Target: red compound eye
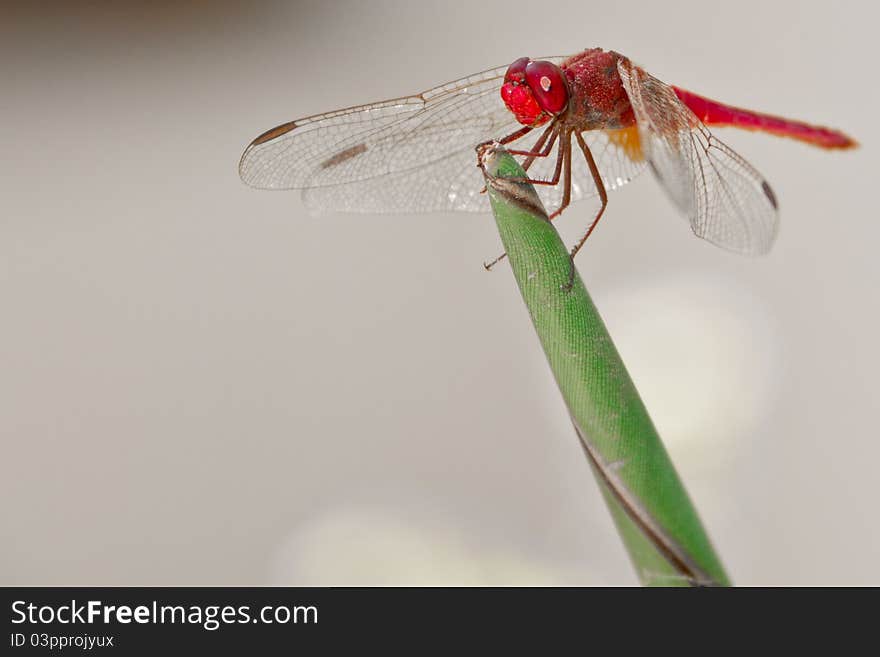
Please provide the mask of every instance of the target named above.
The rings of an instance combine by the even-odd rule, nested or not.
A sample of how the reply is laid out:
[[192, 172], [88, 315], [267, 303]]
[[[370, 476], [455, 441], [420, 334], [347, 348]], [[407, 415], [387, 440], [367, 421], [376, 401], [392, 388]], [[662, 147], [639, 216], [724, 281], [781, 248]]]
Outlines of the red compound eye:
[[562, 71], [552, 63], [545, 61], [531, 61], [527, 56], [514, 61], [507, 69], [501, 91], [503, 101], [519, 122], [528, 126], [537, 126], [545, 123], [552, 117], [564, 111], [568, 102], [568, 90]]
[[[560, 114], [566, 107], [568, 102], [568, 91], [562, 70], [553, 63], [546, 61], [528, 62], [524, 68], [525, 79], [537, 102], [544, 111], [552, 115]], [[514, 67], [520, 64], [521, 60], [516, 60], [508, 70], [508, 75]]]
[[525, 78], [525, 72], [526, 66], [530, 63], [530, 59], [527, 57], [523, 57], [514, 61], [508, 68], [504, 78], [504, 82], [522, 82]]

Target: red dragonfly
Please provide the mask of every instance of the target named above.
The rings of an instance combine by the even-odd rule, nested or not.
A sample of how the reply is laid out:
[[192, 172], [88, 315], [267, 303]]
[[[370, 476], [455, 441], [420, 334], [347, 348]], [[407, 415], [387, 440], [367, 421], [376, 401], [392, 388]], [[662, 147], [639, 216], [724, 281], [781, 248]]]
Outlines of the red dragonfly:
[[[753, 166], [714, 136], [706, 126], [729, 126], [789, 137], [827, 149], [847, 149], [858, 144], [840, 131], [730, 106], [662, 82], [616, 52], [593, 48], [570, 57], [550, 57], [536, 62], [526, 58], [410, 96], [328, 112], [285, 123], [258, 136], [244, 151], [238, 169], [245, 184], [261, 189], [301, 189], [309, 209], [371, 212], [489, 211], [482, 178], [474, 167], [474, 146], [494, 138], [523, 159], [522, 165], [554, 219], [573, 201], [598, 194], [601, 205], [584, 236], [572, 250], [573, 256], [593, 231], [607, 204], [607, 191], [617, 189], [635, 177], [647, 164], [697, 236], [731, 251], [747, 254], [765, 254], [774, 242], [778, 227], [778, 204], [771, 187]], [[579, 150], [587, 166], [573, 163]]]

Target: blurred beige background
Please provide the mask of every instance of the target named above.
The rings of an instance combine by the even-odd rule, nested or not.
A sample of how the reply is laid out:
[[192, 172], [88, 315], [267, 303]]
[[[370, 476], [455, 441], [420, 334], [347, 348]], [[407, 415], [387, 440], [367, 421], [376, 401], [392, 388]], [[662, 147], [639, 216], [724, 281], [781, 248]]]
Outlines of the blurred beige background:
[[[0, 584], [634, 584], [636, 579], [590, 474], [508, 268], [486, 274], [480, 264], [500, 250], [490, 215], [308, 216], [297, 193], [259, 193], [241, 185], [235, 168], [243, 146], [260, 131], [299, 116], [416, 91], [526, 55], [575, 52], [590, 45], [618, 49], [661, 78], [727, 102], [844, 128], [863, 143], [858, 152], [826, 153], [786, 140], [728, 131], [721, 136], [765, 173], [781, 201], [783, 227], [773, 254], [760, 260], [738, 259], [694, 238], [648, 174], [612, 197], [608, 212], [578, 263], [733, 578], [739, 584], [880, 584], [877, 432], [878, 302], [876, 11], [863, 3], [566, 2], [503, 2], [54, 3], [39, 9], [4, 9], [0, 56], [3, 83], [0, 248], [0, 534]], [[587, 224], [575, 205], [562, 219], [569, 238]]]

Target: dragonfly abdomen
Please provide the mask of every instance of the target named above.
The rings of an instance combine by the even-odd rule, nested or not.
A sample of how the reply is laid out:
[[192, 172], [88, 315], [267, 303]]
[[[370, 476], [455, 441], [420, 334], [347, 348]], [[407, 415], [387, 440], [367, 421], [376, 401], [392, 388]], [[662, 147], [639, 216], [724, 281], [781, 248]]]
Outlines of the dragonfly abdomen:
[[813, 125], [799, 121], [748, 110], [724, 104], [683, 89], [673, 86], [673, 90], [681, 101], [705, 124], [710, 126], [731, 127], [764, 132], [778, 136], [793, 138], [825, 149], [845, 149], [857, 146], [857, 142], [842, 132], [826, 127]]

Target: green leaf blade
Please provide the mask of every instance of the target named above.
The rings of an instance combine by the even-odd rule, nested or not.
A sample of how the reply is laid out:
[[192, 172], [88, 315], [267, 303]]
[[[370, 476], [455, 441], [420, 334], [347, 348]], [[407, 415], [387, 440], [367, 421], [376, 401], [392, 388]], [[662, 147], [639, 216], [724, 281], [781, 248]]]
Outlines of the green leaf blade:
[[573, 271], [568, 251], [548, 218], [531, 184], [519, 182], [526, 175], [514, 158], [495, 145], [483, 145], [477, 149], [496, 223], [517, 283], [583, 446], [641, 582], [646, 585], [729, 585], [728, 579], [678, 475], [612, 341], [578, 274]]

